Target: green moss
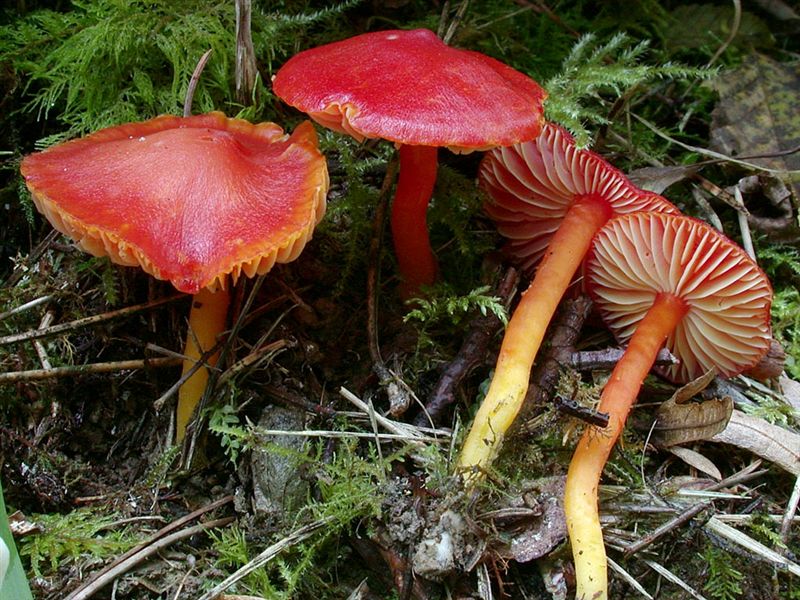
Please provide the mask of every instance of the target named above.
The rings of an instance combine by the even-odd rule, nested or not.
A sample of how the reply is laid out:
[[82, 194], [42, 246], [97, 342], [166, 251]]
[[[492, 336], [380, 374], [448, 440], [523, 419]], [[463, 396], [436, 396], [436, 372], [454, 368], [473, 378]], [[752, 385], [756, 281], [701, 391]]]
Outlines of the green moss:
[[79, 559], [84, 561], [88, 558], [105, 559], [122, 554], [137, 543], [138, 537], [132, 529], [116, 526], [117, 515], [104, 513], [90, 509], [79, 509], [65, 515], [55, 514], [40, 514], [30, 515], [29, 519], [40, 527], [41, 531], [22, 538], [20, 545], [20, 555], [27, 561], [32, 572], [38, 577], [52, 575], [58, 570]]

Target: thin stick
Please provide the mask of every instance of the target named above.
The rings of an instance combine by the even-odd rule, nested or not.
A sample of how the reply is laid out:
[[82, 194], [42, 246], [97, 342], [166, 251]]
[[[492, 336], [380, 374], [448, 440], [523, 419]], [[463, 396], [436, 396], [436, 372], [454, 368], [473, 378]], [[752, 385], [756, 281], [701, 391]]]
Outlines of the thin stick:
[[157, 368], [177, 366], [181, 364], [180, 359], [167, 357], [163, 358], [139, 359], [113, 362], [93, 363], [87, 364], [52, 368], [0, 373], [0, 384], [5, 384], [29, 381], [36, 381], [71, 376], [76, 376], [88, 374], [106, 373], [127, 370], [132, 370], [148, 368]]
[[252, 101], [252, 97], [258, 72], [252, 38], [251, 24], [252, 0], [235, 0], [236, 38], [235, 85], [237, 100], [245, 106]]
[[626, 557], [636, 553], [650, 545], [663, 536], [673, 530], [681, 526], [695, 517], [699, 513], [713, 505], [713, 501], [707, 501], [692, 505], [673, 518], [663, 524], [637, 541], [627, 546], [624, 550]]
[[378, 296], [380, 281], [380, 261], [389, 197], [398, 169], [398, 160], [394, 157], [388, 164], [379, 194], [379, 198], [373, 219], [372, 232], [368, 254], [367, 293], [367, 322], [368, 346], [374, 370], [389, 399], [390, 411], [394, 415], [402, 414], [411, 405], [411, 395], [405, 385], [386, 365], [381, 355], [378, 334]]
[[342, 439], [355, 438], [377, 439], [393, 441], [394, 440], [404, 441], [410, 443], [435, 443], [444, 441], [443, 439], [432, 437], [427, 437], [404, 433], [398, 434], [390, 434], [370, 432], [339, 431], [337, 430], [279, 430], [255, 428], [254, 431], [260, 437], [279, 436], [304, 437], [316, 437]]
[[[457, 400], [456, 391], [466, 376], [486, 361], [490, 342], [502, 327], [500, 320], [494, 313], [488, 311], [486, 315], [478, 315], [470, 322], [468, 331], [457, 354], [442, 372], [430, 398], [414, 421], [414, 425], [421, 426], [429, 424], [433, 426], [440, 423], [445, 412]], [[519, 273], [512, 267], [506, 271], [494, 294], [500, 299], [504, 306], [508, 307], [519, 280]]]
[[325, 518], [300, 528], [283, 539], [267, 548], [256, 557], [223, 581], [201, 596], [198, 600], [215, 600], [230, 587], [254, 571], [260, 568], [277, 556], [280, 552], [309, 538], [318, 530], [330, 524], [334, 519]]
[[[420, 434], [420, 428], [413, 425], [392, 420], [375, 412], [375, 421], [390, 432], [409, 438], [417, 438], [422, 439], [426, 437]], [[370, 412], [370, 406], [346, 388], [342, 387], [339, 390], [339, 394], [369, 416]], [[440, 429], [426, 429], [435, 435], [439, 435], [449, 437], [450, 433], [448, 431]]]
[[21, 261], [15, 265], [15, 268], [4, 284], [4, 287], [10, 288], [16, 286], [25, 274], [29, 272], [27, 267], [39, 259], [39, 258], [50, 245], [60, 234], [59, 230], [52, 229], [38, 245], [34, 248], [30, 254]]
[[178, 300], [188, 298], [184, 293], [141, 304], [135, 305], [101, 314], [75, 320], [70, 322], [52, 326], [44, 329], [37, 329], [17, 334], [0, 337], [0, 345], [6, 345], [56, 335], [110, 320], [124, 317]]
[[741, 0], [733, 0], [734, 10], [733, 20], [729, 34], [727, 38], [714, 54], [708, 62], [706, 66], [708, 69], [714, 64], [730, 45], [738, 34], [740, 29], [742, 14]]
[[462, 0], [456, 13], [448, 25], [446, 33], [442, 39], [445, 44], [449, 44], [453, 37], [466, 12], [469, 5], [469, 0]]
[[71, 594], [66, 600], [86, 600], [118, 577], [125, 573], [150, 556], [171, 545], [176, 542], [213, 528], [223, 527], [234, 521], [235, 517], [226, 517], [193, 526], [170, 535], [155, 542], [107, 571], [88, 586], [83, 588], [80, 592]]
[[658, 136], [665, 140], [686, 150], [717, 159], [721, 161], [746, 167], [750, 169], [773, 174], [799, 174], [800, 170], [780, 169], [775, 169], [766, 167], [750, 162], [742, 160], [714, 151], [684, 143], [670, 136], [662, 131], [651, 122], [636, 114], [632, 114], [633, 117]]
[[265, 356], [276, 352], [290, 345], [288, 340], [284, 339], [280, 339], [256, 349], [246, 356], [235, 363], [221, 374], [217, 383], [218, 386], [222, 386], [232, 378], [240, 373], [256, 364], [265, 358]]
[[196, 88], [199, 82], [200, 77], [208, 61], [213, 50], [213, 48], [209, 48], [201, 57], [198, 62], [190, 79], [187, 89], [182, 116], [187, 117], [191, 116], [193, 100]]
[[[231, 502], [234, 500], [234, 496], [230, 495], [222, 498], [196, 510], [176, 520], [159, 530], [149, 538], [120, 556], [111, 563], [102, 571], [71, 593], [65, 600], [76, 600], [79, 598], [88, 598], [88, 595], [80, 595], [90, 586], [91, 586], [106, 573], [132, 556], [147, 548], [158, 540], [183, 526], [187, 523], [195, 519], [204, 514]], [[96, 591], [98, 588], [92, 588]]]
[[[570, 362], [571, 366], [577, 370], [613, 369], [623, 355], [625, 350], [621, 348], [606, 348], [608, 349], [593, 351], [579, 351], [571, 353]], [[677, 364], [678, 360], [670, 353], [668, 349], [664, 348], [658, 352], [654, 365], [668, 366]]]
[[0, 313], [0, 321], [1, 321], [9, 317], [23, 312], [47, 302], [53, 299], [53, 295], [46, 295], [25, 303], [7, 311]]
[[[219, 349], [222, 343], [218, 343], [202, 354], [198, 360], [181, 377], [156, 400], [153, 403], [154, 410], [159, 413], [168, 399], [169, 400], [190, 377], [202, 367], [207, 367], [212, 374], [216, 372], [216, 367], [212, 367], [207, 364], [209, 358], [215, 354]], [[186, 358], [179, 358], [181, 365]]]

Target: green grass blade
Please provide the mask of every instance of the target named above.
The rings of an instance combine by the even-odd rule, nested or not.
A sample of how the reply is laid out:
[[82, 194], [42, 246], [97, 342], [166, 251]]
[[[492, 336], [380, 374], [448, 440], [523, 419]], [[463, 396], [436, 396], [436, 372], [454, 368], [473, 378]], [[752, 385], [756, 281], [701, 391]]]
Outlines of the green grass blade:
[[0, 583], [0, 598], [4, 598], [19, 600], [32, 600], [32, 596], [24, 570], [15, 546], [14, 541], [8, 523], [8, 519], [3, 498], [2, 490], [2, 486], [0, 483], [0, 537], [6, 545], [10, 552], [10, 562], [9, 567], [4, 579]]

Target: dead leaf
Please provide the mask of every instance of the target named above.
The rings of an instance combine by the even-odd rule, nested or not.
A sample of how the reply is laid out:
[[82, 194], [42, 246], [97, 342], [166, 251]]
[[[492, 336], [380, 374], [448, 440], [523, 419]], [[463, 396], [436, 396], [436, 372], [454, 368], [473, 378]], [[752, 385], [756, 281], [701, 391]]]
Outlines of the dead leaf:
[[736, 186], [725, 189], [729, 194], [734, 194], [734, 188], [738, 187], [741, 193], [749, 226], [770, 236], [771, 241], [791, 242], [797, 238], [798, 230], [794, 216], [794, 208], [792, 204], [792, 193], [784, 181], [777, 177], [764, 173], [741, 178]]
[[709, 439], [724, 429], [733, 409], [733, 401], [728, 397], [700, 402], [688, 402], [702, 391], [714, 380], [715, 372], [711, 370], [702, 376], [678, 389], [673, 396], [662, 404], [657, 414], [657, 420], [651, 440], [656, 446], [667, 447], [689, 442]]
[[[567, 532], [563, 506], [563, 498], [565, 481], [565, 477], [545, 477], [537, 480], [523, 483], [521, 493], [511, 495], [513, 504], [524, 503], [530, 505], [533, 499], [541, 513], [537, 517], [518, 522], [513, 527], [505, 529], [510, 539], [508, 546], [500, 550], [502, 554], [522, 563], [537, 559], [547, 555], [566, 538]], [[493, 520], [494, 529], [503, 529], [503, 523]]]
[[[800, 66], [796, 63], [781, 63], [761, 54], [755, 53], [746, 58], [738, 69], [726, 72], [715, 79], [711, 85], [720, 94], [720, 100], [712, 113], [711, 140], [712, 148], [722, 153], [735, 156], [772, 154], [796, 148], [800, 143], [800, 114], [797, 110], [797, 98], [800, 93]], [[764, 158], [753, 158], [748, 161], [767, 167], [787, 171], [800, 169], [800, 152]], [[800, 178], [795, 174], [792, 179], [795, 183], [795, 193], [800, 192]]]
[[[731, 5], [722, 5], [716, 6], [706, 3], [680, 6], [670, 13], [675, 25], [665, 29], [664, 33], [666, 46], [674, 51], [678, 51], [705, 46], [709, 48], [716, 48], [728, 35], [734, 19], [734, 12]], [[774, 44], [774, 39], [767, 25], [755, 15], [745, 10], [742, 13], [738, 31], [733, 43], [738, 46], [770, 46]]]
[[700, 453], [685, 447], [677, 446], [669, 449], [670, 452], [692, 467], [710, 476], [718, 481], [722, 479], [722, 474], [712, 461]]
[[628, 173], [629, 180], [641, 189], [661, 194], [670, 186], [688, 178], [698, 171], [699, 167], [691, 165], [681, 165], [677, 166], [653, 167], [640, 168]]
[[780, 387], [783, 393], [783, 397], [786, 402], [794, 408], [794, 410], [800, 412], [800, 382], [794, 380], [785, 375], [782, 375], [779, 380]]
[[738, 410], [734, 410], [725, 430], [714, 436], [713, 441], [726, 443], [749, 451], [779, 466], [796, 476], [800, 475], [800, 435], [781, 427], [771, 424], [763, 419], [748, 415]]

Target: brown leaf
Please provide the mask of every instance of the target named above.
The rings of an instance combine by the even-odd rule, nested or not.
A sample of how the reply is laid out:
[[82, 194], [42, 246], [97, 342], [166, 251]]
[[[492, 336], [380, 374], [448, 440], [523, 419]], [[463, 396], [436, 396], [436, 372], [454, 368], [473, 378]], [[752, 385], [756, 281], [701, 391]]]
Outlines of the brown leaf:
[[508, 547], [500, 548], [500, 553], [519, 562], [527, 562], [546, 556], [567, 537], [566, 522], [563, 509], [564, 477], [545, 477], [534, 481], [524, 482], [521, 493], [511, 495], [512, 504], [536, 505], [539, 516], [517, 521], [514, 525], [492, 518], [494, 530], [504, 530], [508, 540]]
[[[684, 51], [688, 48], [715, 47], [728, 36], [734, 17], [733, 7], [729, 4], [717, 6], [708, 3], [677, 6], [670, 15], [673, 25], [663, 30], [664, 42], [668, 49], [675, 51]], [[743, 10], [736, 37], [732, 41], [733, 45], [742, 47], [751, 46], [762, 47], [774, 45], [774, 38], [765, 22], [750, 12]]]
[[669, 449], [670, 452], [692, 467], [702, 472], [719, 481], [722, 479], [722, 474], [712, 461], [700, 453], [685, 447], [676, 446]]
[[629, 180], [637, 186], [642, 189], [656, 193], [661, 194], [670, 186], [688, 178], [698, 171], [699, 167], [691, 165], [679, 165], [677, 166], [653, 167], [646, 167], [634, 170], [628, 174]]
[[737, 410], [732, 413], [727, 427], [713, 438], [713, 441], [727, 443], [748, 450], [761, 457], [776, 464], [796, 476], [800, 476], [800, 435], [791, 431], [770, 423], [760, 418], [751, 416]]
[[733, 401], [728, 397], [704, 401], [700, 403], [688, 401], [707, 387], [715, 377], [715, 372], [712, 370], [695, 380], [678, 389], [671, 398], [664, 402], [659, 409], [656, 423], [651, 441], [657, 446], [668, 447], [693, 441], [709, 439], [724, 429], [733, 409]]
[[794, 380], [785, 375], [782, 375], [779, 380], [780, 387], [783, 393], [783, 397], [786, 402], [794, 408], [794, 410], [800, 412], [800, 382]]
[[[800, 145], [800, 114], [797, 110], [797, 98], [800, 93], [800, 65], [793, 63], [780, 63], [764, 55], [754, 53], [747, 57], [738, 69], [724, 73], [713, 81], [712, 85], [721, 97], [712, 113], [711, 144], [715, 150], [731, 155], [754, 155], [771, 154], [793, 149]], [[800, 152], [764, 158], [754, 158], [749, 161], [771, 168], [786, 170], [800, 170]], [[799, 182], [796, 173], [792, 181]], [[800, 191], [800, 183], [794, 189]]]

